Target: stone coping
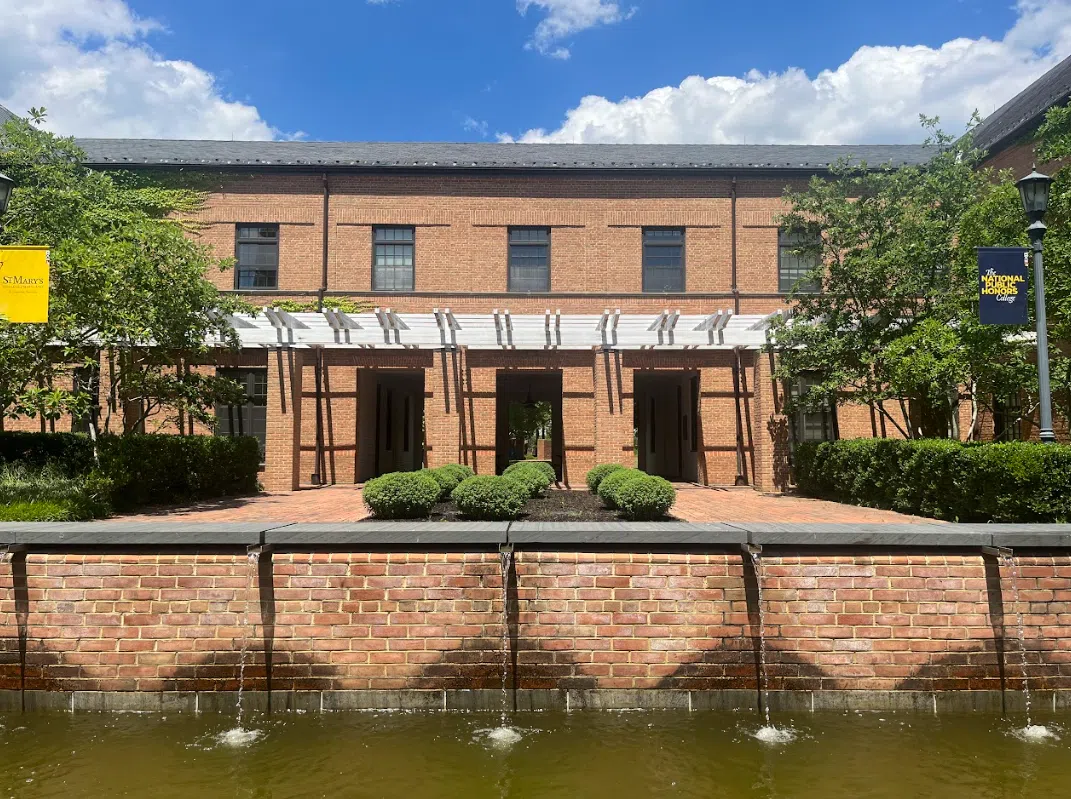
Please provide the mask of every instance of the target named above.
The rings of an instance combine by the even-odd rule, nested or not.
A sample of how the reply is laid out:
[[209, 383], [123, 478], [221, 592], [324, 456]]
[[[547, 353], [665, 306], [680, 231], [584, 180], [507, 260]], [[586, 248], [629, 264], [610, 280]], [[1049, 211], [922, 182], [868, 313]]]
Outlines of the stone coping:
[[90, 522], [0, 523], [0, 547], [34, 549], [139, 548], [157, 550], [238, 549], [261, 546], [293, 551], [326, 550], [332, 551], [443, 549], [484, 551], [505, 546], [531, 550], [642, 549], [736, 549], [746, 544], [775, 547], [928, 548], [971, 548], [986, 547], [1071, 549], [1071, 524], [945, 524], [922, 520], [916, 523], [870, 524], [816, 524], [732, 522], [709, 523], [550, 522], [375, 522], [330, 524], [256, 523], [217, 523], [107, 520]]

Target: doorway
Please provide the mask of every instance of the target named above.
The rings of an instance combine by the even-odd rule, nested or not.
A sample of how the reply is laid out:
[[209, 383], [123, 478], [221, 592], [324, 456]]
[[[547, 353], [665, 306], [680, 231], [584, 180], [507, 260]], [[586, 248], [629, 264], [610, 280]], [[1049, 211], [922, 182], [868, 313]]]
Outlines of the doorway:
[[634, 376], [634, 419], [639, 469], [667, 479], [698, 482], [698, 456], [699, 432], [697, 424], [699, 401], [699, 373], [688, 371], [674, 371], [642, 372], [637, 371]]
[[562, 476], [564, 448], [562, 429], [562, 373], [555, 372], [498, 372], [496, 386], [496, 472], [501, 473], [512, 463], [523, 460], [539, 460], [551, 464], [559, 480]]
[[358, 376], [358, 481], [362, 482], [370, 478], [393, 472], [420, 470], [424, 465], [424, 372], [419, 372], [361, 369]]

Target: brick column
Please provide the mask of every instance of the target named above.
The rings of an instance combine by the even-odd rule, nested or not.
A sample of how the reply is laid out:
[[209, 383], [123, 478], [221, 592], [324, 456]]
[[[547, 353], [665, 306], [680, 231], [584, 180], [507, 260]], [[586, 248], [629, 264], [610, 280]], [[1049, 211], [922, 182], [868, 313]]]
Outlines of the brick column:
[[562, 370], [563, 391], [562, 408], [562, 428], [564, 448], [563, 479], [569, 487], [584, 487], [586, 474], [596, 463], [596, 412], [595, 405], [596, 397], [593, 385], [593, 372], [590, 366], [565, 366]]
[[463, 462], [461, 447], [461, 419], [460, 366], [461, 352], [444, 350], [434, 353], [434, 363], [425, 370], [425, 416], [426, 456], [428, 467], [433, 468], [447, 464]]
[[595, 463], [616, 463], [630, 467], [636, 465], [636, 454], [634, 450], [634, 425], [633, 370], [623, 368], [621, 352], [616, 351], [594, 352], [595, 425], [596, 442]]
[[286, 491], [298, 488], [300, 481], [300, 453], [302, 382], [302, 352], [293, 350], [276, 349], [268, 353], [268, 395], [266, 411], [267, 422], [266, 447], [266, 461], [262, 482], [267, 491]]
[[789, 481], [788, 459], [789, 449], [789, 421], [783, 412], [784, 400], [780, 386], [773, 376], [774, 356], [770, 353], [756, 352], [754, 367], [747, 370], [752, 376], [750, 388], [753, 393], [753, 423], [755, 487], [764, 493], [780, 493], [788, 487]]

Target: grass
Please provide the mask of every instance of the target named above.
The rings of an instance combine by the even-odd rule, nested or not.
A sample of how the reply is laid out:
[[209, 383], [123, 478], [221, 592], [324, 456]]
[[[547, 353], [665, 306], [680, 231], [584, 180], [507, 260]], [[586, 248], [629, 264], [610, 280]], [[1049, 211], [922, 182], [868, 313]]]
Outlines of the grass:
[[23, 464], [0, 464], [0, 521], [74, 521], [98, 518], [110, 515], [110, 482], [94, 474], [72, 477], [53, 467], [30, 469]]

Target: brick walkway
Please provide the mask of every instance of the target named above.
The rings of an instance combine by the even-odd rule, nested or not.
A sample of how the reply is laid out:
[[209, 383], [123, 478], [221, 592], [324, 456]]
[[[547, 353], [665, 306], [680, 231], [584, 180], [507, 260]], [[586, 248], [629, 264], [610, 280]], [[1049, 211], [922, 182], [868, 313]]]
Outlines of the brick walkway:
[[[687, 484], [677, 484], [678, 500], [673, 512], [680, 520], [696, 522], [732, 521], [748, 522], [847, 523], [895, 523], [931, 521], [888, 511], [858, 507], [808, 498], [764, 496], [748, 488], [711, 489]], [[334, 486], [326, 488], [206, 502], [177, 508], [165, 508], [123, 517], [128, 521], [160, 520], [214, 522], [248, 521], [269, 522], [354, 522], [367, 517], [368, 513], [361, 500], [359, 486]]]

